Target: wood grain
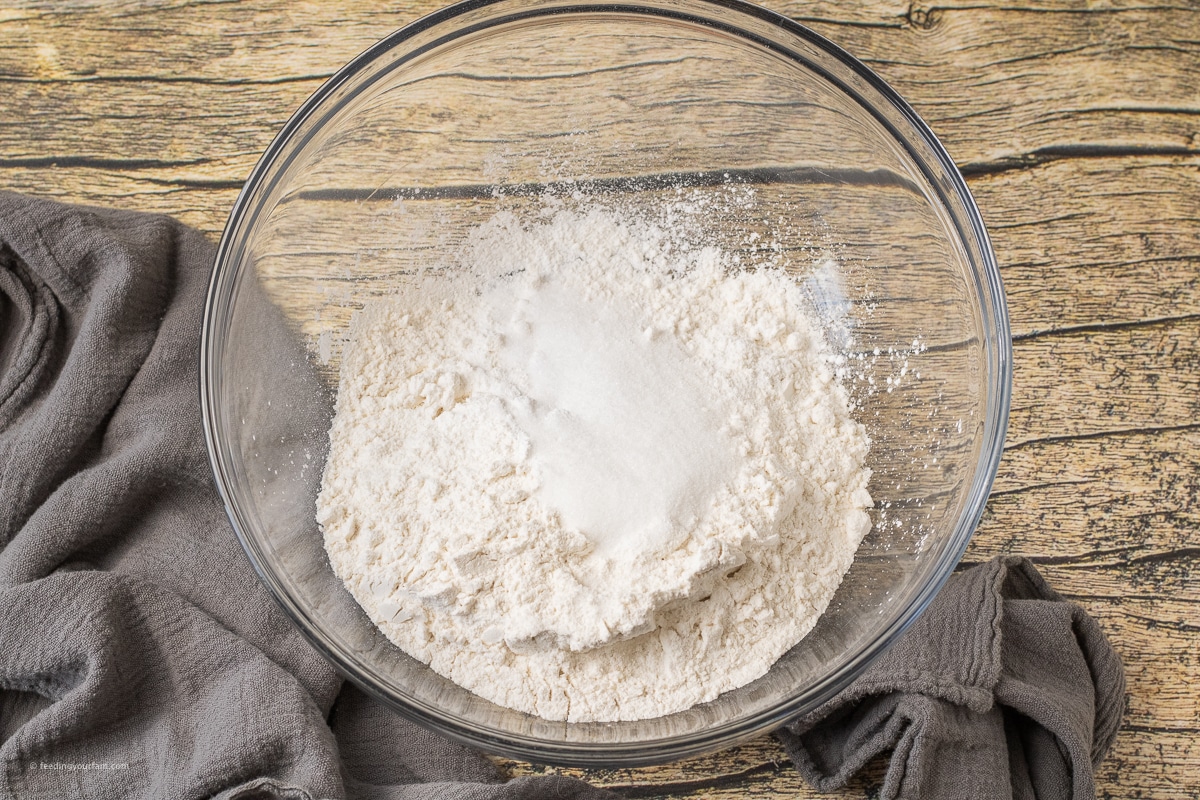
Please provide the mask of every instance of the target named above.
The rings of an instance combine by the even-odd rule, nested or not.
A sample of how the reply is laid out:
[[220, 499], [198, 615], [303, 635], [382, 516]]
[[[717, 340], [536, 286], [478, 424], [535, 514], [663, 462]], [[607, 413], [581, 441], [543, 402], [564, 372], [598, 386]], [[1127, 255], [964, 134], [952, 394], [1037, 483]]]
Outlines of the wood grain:
[[[1013, 7], [992, 0], [956, 6], [898, 2], [783, 2], [767, 4], [833, 39], [877, 70], [920, 112], [963, 168], [989, 227], [1006, 286], [1014, 333], [1014, 400], [1005, 456], [985, 517], [966, 556], [973, 563], [1007, 552], [1031, 555], [1054, 585], [1097, 617], [1125, 660], [1129, 679], [1128, 717], [1098, 776], [1101, 797], [1196, 798], [1200, 792], [1200, 372], [1200, 12], [1187, 2], [1032, 0]], [[243, 179], [288, 115], [337, 68], [380, 37], [440, 5], [439, 0], [358, 0], [341, 4], [263, 0], [142, 2], [21, 2], [0, 7], [0, 187], [67, 200], [168, 213], [213, 234], [219, 233]], [[812, 796], [770, 738], [727, 751], [655, 769], [574, 772], [633, 797]], [[876, 763], [839, 796], [877, 797], [884, 767]], [[533, 765], [509, 764], [515, 775], [545, 771]]]

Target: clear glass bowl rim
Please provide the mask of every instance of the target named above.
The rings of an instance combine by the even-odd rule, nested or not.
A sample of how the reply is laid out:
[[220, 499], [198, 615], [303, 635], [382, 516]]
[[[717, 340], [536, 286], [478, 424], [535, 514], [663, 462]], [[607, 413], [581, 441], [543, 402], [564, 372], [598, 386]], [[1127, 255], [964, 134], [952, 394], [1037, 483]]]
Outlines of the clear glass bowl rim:
[[[318, 626], [288, 592], [244, 520], [234, 496], [230, 451], [217, 432], [221, 349], [214, 334], [227, 320], [237, 264], [233, 262], [252, 202], [275, 175], [294, 138], [339, 88], [354, 80], [380, 57], [435, 26], [447, 26], [446, 38], [460, 36], [468, 29], [453, 29], [455, 20], [471, 12], [520, 4], [520, 0], [465, 0], [418, 19], [380, 40], [344, 66], [311, 95], [288, 120], [261, 157], [236, 199], [220, 240], [206, 300], [201, 337], [199, 385], [203, 429], [216, 484], [232, 526], [256, 573], [306, 639], [349, 680], [406, 718], [456, 740], [498, 754], [539, 763], [575, 766], [631, 767], [667, 762], [735, 745], [811, 711], [840, 692], [920, 616], [956, 567], [981, 517], [1001, 459], [1011, 400], [1012, 348], [1005, 294], [991, 243], [979, 211], [961, 173], [935, 135], [910, 106], [882, 78], [840, 47], [791, 19], [743, 0], [682, 0], [669, 8], [608, 0], [565, 0], [519, 15], [523, 18], [569, 13], [620, 12], [678, 19], [721, 29], [738, 37], [778, 48], [726, 21], [733, 14], [764, 22], [830, 56], [864, 82], [910, 125], [937, 161], [933, 166], [912, 154], [932, 185], [944, 180], [962, 213], [944, 205], [977, 256], [971, 263], [981, 305], [987, 378], [983, 441], [964, 511], [929, 580], [882, 634], [853, 656], [840, 670], [769, 710], [700, 732], [658, 740], [623, 743], [560, 742], [510, 734], [441, 713], [438, 709], [392, 693], [322, 635]], [[911, 153], [910, 141], [874, 107], [860, 102]], [[846, 90], [844, 82], [826, 73], [825, 77]], [[499, 15], [489, 23], [514, 17]]]

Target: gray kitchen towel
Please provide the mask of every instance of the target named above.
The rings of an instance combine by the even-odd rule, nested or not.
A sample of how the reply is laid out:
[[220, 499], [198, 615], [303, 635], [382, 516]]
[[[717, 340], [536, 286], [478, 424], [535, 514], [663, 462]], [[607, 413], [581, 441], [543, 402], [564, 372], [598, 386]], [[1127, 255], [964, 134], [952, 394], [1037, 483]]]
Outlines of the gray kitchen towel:
[[891, 750], [880, 798], [912, 800], [1093, 800], [1095, 793], [1093, 774], [1117, 733], [1124, 707], [1125, 682], [1121, 662], [1093, 618], [1052, 590], [1027, 559], [1003, 556], [952, 577], [920, 619], [851, 686], [822, 707], [777, 733], [800, 773], [817, 788], [829, 790], [844, 786], [850, 776], [872, 759]]
[[304, 641], [262, 587], [236, 541], [214, 488], [200, 428], [197, 358], [203, 299], [215, 249], [204, 236], [163, 216], [77, 207], [0, 192], [0, 798], [371, 798], [597, 798], [610, 796], [578, 781], [558, 776], [504, 781], [487, 757], [409, 724], [350, 686]]

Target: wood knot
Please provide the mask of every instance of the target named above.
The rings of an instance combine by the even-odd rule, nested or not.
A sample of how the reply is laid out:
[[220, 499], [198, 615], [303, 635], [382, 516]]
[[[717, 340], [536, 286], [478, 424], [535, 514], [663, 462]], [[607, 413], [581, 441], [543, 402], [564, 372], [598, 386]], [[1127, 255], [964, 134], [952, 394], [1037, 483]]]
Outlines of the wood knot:
[[933, 28], [940, 22], [942, 14], [940, 10], [935, 8], [925, 8], [915, 4], [909, 6], [906, 18], [909, 24], [915, 28], [923, 30], [929, 30]]

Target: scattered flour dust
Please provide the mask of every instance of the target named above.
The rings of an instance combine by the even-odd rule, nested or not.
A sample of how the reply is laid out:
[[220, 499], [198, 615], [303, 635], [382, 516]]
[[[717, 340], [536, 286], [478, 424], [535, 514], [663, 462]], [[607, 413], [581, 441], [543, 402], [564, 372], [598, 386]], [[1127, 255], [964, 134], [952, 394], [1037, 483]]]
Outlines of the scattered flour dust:
[[456, 264], [362, 310], [346, 347], [317, 516], [333, 569], [389, 640], [451, 680], [491, 702], [556, 721], [633, 720], [680, 711], [756, 679], [810, 630], [829, 602], [870, 526], [866, 430], [853, 419], [830, 352], [793, 279], [777, 268], [742, 269], [718, 248], [690, 245], [667, 226], [597, 206], [556, 211], [530, 223], [501, 212], [475, 232]]

